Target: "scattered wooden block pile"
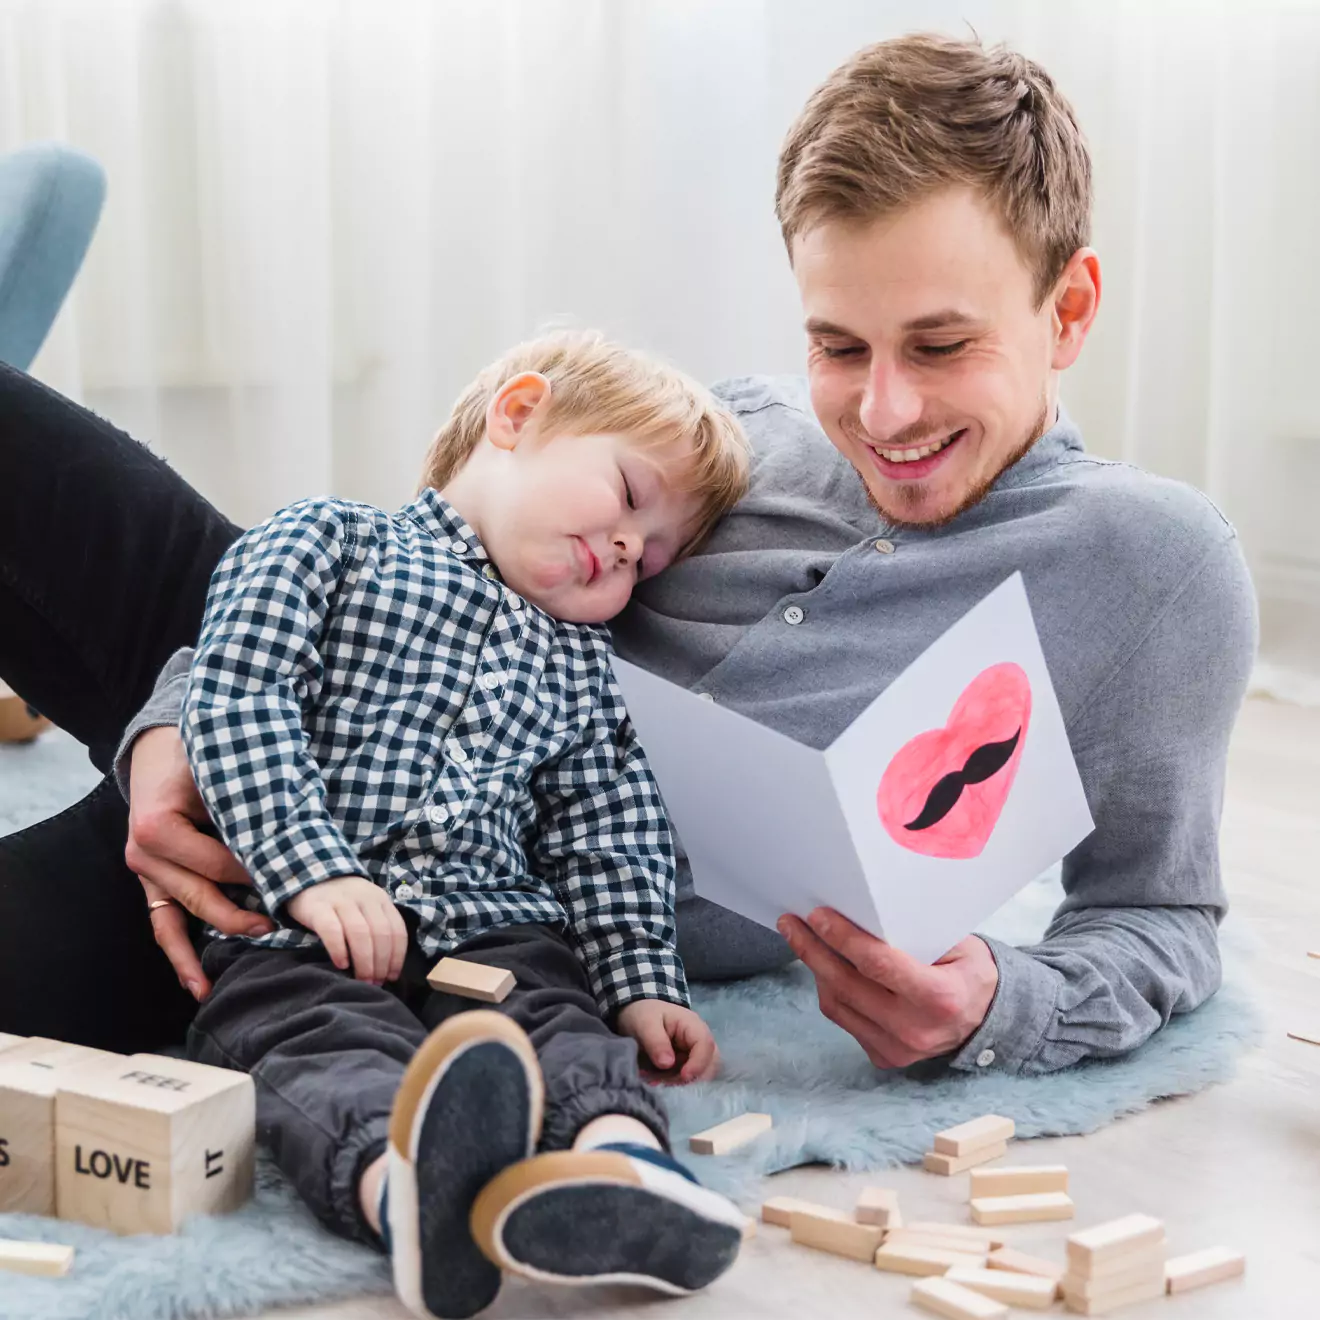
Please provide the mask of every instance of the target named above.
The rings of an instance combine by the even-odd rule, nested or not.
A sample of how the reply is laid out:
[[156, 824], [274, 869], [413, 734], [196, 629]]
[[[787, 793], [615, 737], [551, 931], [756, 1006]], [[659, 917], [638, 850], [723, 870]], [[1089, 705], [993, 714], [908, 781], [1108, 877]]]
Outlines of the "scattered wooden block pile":
[[[851, 1213], [790, 1196], [769, 1198], [761, 1207], [761, 1221], [788, 1229], [794, 1243], [875, 1266], [878, 1270], [917, 1277], [910, 1294], [913, 1305], [951, 1320], [1001, 1320], [1011, 1307], [1045, 1311], [1061, 1297], [1069, 1311], [1093, 1316], [1168, 1293], [1181, 1292], [1243, 1274], [1244, 1255], [1220, 1246], [1168, 1261], [1164, 1225], [1152, 1217], [1138, 1213], [1076, 1233], [1067, 1238], [1067, 1267], [1012, 1249], [996, 1232], [997, 1225], [1072, 1219], [1074, 1212], [1065, 1165], [976, 1168], [1004, 1153], [1014, 1134], [1012, 1121], [991, 1115], [937, 1134], [922, 1164], [945, 1177], [959, 1166], [971, 1170], [969, 1208], [973, 1225], [933, 1222], [905, 1223], [894, 1188], [865, 1187]], [[745, 1115], [691, 1138], [693, 1150], [722, 1154], [771, 1130], [769, 1115]]]
[[[0, 1037], [0, 1211], [53, 1215], [126, 1234], [174, 1232], [185, 1217], [198, 1213], [222, 1213], [236, 1208], [250, 1197], [255, 1159], [255, 1099], [252, 1079], [243, 1073], [150, 1054], [126, 1056], [43, 1038], [25, 1039]], [[66, 1273], [74, 1260], [71, 1246], [0, 1241], [0, 1269], [55, 1275]]]

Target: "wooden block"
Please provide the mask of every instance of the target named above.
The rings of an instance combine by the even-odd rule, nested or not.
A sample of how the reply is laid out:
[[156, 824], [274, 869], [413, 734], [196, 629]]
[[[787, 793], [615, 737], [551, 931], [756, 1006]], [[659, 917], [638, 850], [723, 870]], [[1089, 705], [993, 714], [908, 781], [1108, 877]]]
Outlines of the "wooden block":
[[6, 1239], [0, 1239], [0, 1269], [35, 1276], [59, 1277], [67, 1274], [72, 1266], [75, 1250], [72, 1246], [57, 1244]]
[[1121, 1307], [1164, 1296], [1164, 1282], [1163, 1277], [1118, 1290], [1111, 1290], [1090, 1298], [1084, 1297], [1064, 1286], [1064, 1301], [1068, 1310], [1087, 1315], [1104, 1314]]
[[1006, 1143], [1002, 1141], [997, 1143], [974, 1150], [962, 1156], [954, 1156], [933, 1151], [923, 1154], [923, 1167], [926, 1171], [947, 1176], [951, 1176], [965, 1171], [972, 1167], [1003, 1156], [1006, 1152]]
[[1147, 1247], [1153, 1247], [1166, 1239], [1163, 1222], [1137, 1212], [1073, 1234], [1067, 1240], [1067, 1252], [1070, 1268], [1075, 1272], [1090, 1276], [1096, 1267]]
[[138, 1054], [121, 1061], [118, 1067], [72, 1074], [60, 1082], [56, 1098], [56, 1197], [59, 1216], [126, 1234], [174, 1232], [189, 1215], [225, 1213], [241, 1206], [251, 1195], [255, 1155], [255, 1095], [252, 1079], [244, 1073], [161, 1056]]
[[73, 1071], [116, 1065], [123, 1056], [37, 1037], [7, 1049], [0, 1057], [0, 1211], [54, 1215], [56, 1210], [55, 1157], [55, 1091], [60, 1078]]
[[971, 1269], [957, 1268], [949, 1271], [945, 1277], [950, 1281], [1012, 1306], [1040, 1310], [1048, 1309], [1055, 1299], [1058, 1289], [1054, 1280], [1033, 1275], [1013, 1273], [1000, 1269]]
[[1304, 1030], [1291, 1030], [1287, 1032], [1288, 1038], [1315, 1045], [1320, 1045], [1320, 1027]]
[[912, 1233], [906, 1229], [886, 1230], [885, 1245], [900, 1246], [918, 1246], [987, 1256], [993, 1248], [992, 1240], [987, 1237], [978, 1238], [960, 1234], [937, 1235], [932, 1233]]
[[988, 1258], [988, 1268], [1033, 1275], [1053, 1280], [1056, 1286], [1056, 1296], [1060, 1291], [1058, 1285], [1065, 1272], [1065, 1266], [1033, 1256], [1010, 1247], [1002, 1247], [992, 1251]]
[[761, 1221], [789, 1229], [792, 1211], [818, 1212], [829, 1209], [805, 1200], [788, 1196], [769, 1198], [761, 1205]]
[[504, 1000], [516, 984], [514, 972], [457, 958], [447, 957], [440, 960], [428, 973], [427, 980], [432, 989], [489, 1003], [498, 1003]]
[[898, 1192], [894, 1189], [869, 1187], [862, 1190], [854, 1211], [854, 1218], [861, 1223], [876, 1225], [886, 1229], [894, 1229], [900, 1227], [902, 1222], [898, 1201]]
[[795, 1210], [790, 1214], [790, 1230], [792, 1239], [795, 1243], [867, 1263], [872, 1261], [883, 1237], [884, 1230], [877, 1226], [858, 1223], [851, 1216], [839, 1211], [817, 1208], [809, 1211]]
[[1245, 1274], [1245, 1255], [1222, 1245], [1168, 1260], [1165, 1269], [1166, 1286], [1169, 1293], [1179, 1293]]
[[990, 1245], [988, 1249], [994, 1249], [1003, 1245], [1002, 1239], [979, 1226], [957, 1223], [948, 1223], [937, 1221], [918, 1221], [902, 1226], [901, 1233], [927, 1236], [965, 1238], [977, 1244], [975, 1249], [979, 1251], [987, 1241]]
[[1072, 1264], [1060, 1282], [1063, 1288], [1088, 1298], [1113, 1290], [1132, 1286], [1163, 1274], [1167, 1255], [1167, 1244], [1162, 1240], [1156, 1244], [1101, 1263], [1085, 1271]]
[[1013, 1120], [994, 1115], [987, 1115], [936, 1134], [933, 1143], [934, 1152], [960, 1157], [981, 1148], [1012, 1140], [1015, 1132], [1015, 1125]]
[[6, 1051], [26, 1043], [27, 1038], [6, 1033], [0, 1032], [0, 1052]]
[[1068, 1169], [1062, 1165], [1040, 1166], [1004, 1166], [999, 1168], [974, 1170], [970, 1175], [970, 1197], [996, 1197], [1068, 1190]]
[[1046, 1192], [1014, 1196], [977, 1198], [970, 1202], [972, 1219], [979, 1224], [1000, 1224], [1053, 1221], [1074, 1218], [1074, 1204], [1069, 1196], [1062, 1192]]
[[757, 1234], [757, 1222], [755, 1218], [747, 1217], [744, 1221], [742, 1231], [742, 1240], [745, 1242], [755, 1238]]
[[943, 1278], [925, 1278], [914, 1284], [910, 1296], [911, 1301], [922, 1309], [952, 1320], [1000, 1320], [1009, 1314], [1007, 1306], [1002, 1303]]
[[721, 1155], [745, 1145], [773, 1128], [773, 1120], [770, 1115], [761, 1113], [746, 1113], [689, 1137], [689, 1147], [695, 1154]]
[[875, 1253], [874, 1262], [876, 1268], [883, 1271], [919, 1276], [941, 1275], [954, 1267], [982, 1268], [986, 1262], [986, 1255], [978, 1253], [959, 1252], [913, 1244], [900, 1243], [892, 1245], [886, 1243]]

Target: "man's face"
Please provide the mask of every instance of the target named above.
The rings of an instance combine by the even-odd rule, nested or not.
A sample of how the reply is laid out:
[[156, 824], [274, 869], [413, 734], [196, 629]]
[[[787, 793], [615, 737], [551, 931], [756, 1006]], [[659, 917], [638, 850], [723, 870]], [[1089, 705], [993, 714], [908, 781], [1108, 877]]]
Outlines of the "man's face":
[[892, 216], [868, 223], [826, 222], [799, 234], [792, 245], [793, 264], [806, 317], [809, 374], [814, 411], [833, 443], [859, 472], [880, 515], [895, 524], [932, 525], [947, 521], [982, 498], [999, 474], [1021, 456], [1053, 420], [1056, 317], [1051, 298], [1037, 311], [1032, 276], [998, 218], [971, 189], [950, 189]]

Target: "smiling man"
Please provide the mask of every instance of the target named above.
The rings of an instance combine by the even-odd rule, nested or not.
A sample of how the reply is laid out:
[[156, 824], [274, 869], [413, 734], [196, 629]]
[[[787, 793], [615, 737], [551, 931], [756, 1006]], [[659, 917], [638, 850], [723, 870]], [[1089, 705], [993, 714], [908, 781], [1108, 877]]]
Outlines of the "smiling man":
[[[882, 1068], [935, 1059], [955, 1069], [1042, 1072], [1127, 1051], [1213, 994], [1221, 978], [1216, 927], [1225, 909], [1217, 842], [1227, 743], [1255, 652], [1255, 599], [1234, 532], [1206, 498], [1185, 486], [1090, 456], [1058, 400], [1059, 376], [1078, 358], [1100, 302], [1099, 259], [1089, 247], [1091, 183], [1088, 154], [1071, 109], [1041, 68], [1013, 52], [934, 36], [910, 36], [859, 51], [812, 96], [783, 146], [775, 204], [805, 312], [808, 379], [741, 378], [720, 388], [757, 446], [750, 493], [695, 556], [641, 585], [614, 631], [622, 655], [817, 748], [826, 746], [917, 656], [1011, 573], [1021, 570], [1096, 828], [1063, 862], [1064, 901], [1041, 942], [1024, 950], [973, 934], [928, 967], [826, 911], [782, 919], [779, 935], [682, 891], [677, 913], [680, 950], [691, 978], [733, 977], [802, 958], [817, 977], [821, 1006]], [[65, 728], [81, 728], [101, 766], [127, 724], [119, 766], [132, 785], [131, 820], [109, 787], [55, 820], [0, 844], [0, 1031], [62, 1035], [125, 1050], [155, 1043], [185, 1016], [134, 936], [145, 924], [131, 871], [137, 872], [212, 925], [240, 934], [263, 920], [232, 905], [213, 882], [248, 879], [205, 824], [176, 729], [187, 655], [174, 659], [142, 714], [130, 720], [164, 658], [194, 637], [211, 568], [238, 531], [139, 446], [19, 374], [0, 371], [0, 497], [11, 516], [0, 520], [0, 672]], [[194, 995], [208, 990], [178, 905], [152, 911], [155, 936]]]

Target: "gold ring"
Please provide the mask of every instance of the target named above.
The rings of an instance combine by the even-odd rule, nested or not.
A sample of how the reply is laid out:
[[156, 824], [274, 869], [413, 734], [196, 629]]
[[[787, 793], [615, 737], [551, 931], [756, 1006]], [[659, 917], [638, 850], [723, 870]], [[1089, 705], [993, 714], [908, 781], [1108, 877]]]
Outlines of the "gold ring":
[[148, 908], [150, 912], [162, 907], [175, 905], [175, 901], [171, 899], [164, 899], [160, 900], [155, 900], [148, 903]]

